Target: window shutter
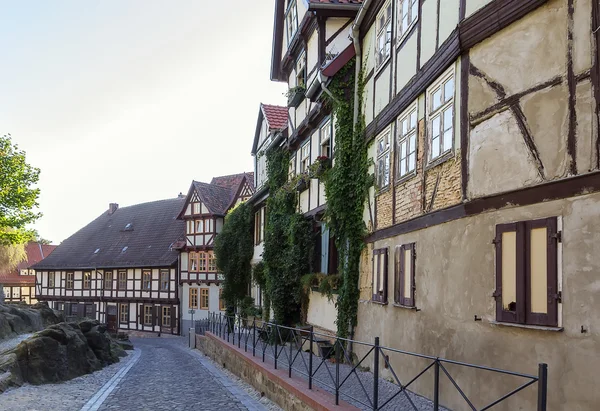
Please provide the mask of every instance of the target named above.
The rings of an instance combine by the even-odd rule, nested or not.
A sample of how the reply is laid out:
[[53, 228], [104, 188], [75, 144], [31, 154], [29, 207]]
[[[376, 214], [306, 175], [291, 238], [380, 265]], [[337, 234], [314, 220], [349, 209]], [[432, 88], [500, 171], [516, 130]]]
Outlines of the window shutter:
[[373, 301], [381, 303], [387, 303], [388, 273], [388, 248], [383, 248], [381, 249], [374, 250], [373, 255], [374, 268], [373, 271]]
[[157, 314], [159, 307], [157, 306], [153, 306], [152, 309], [152, 326], [160, 325], [160, 323], [158, 320], [158, 314]]
[[415, 243], [407, 245], [407, 249], [410, 249], [410, 273], [405, 273], [405, 275], [410, 275], [410, 289], [409, 298], [405, 298], [405, 305], [411, 307], [415, 307], [415, 268], [416, 256]]
[[[523, 276], [523, 251], [524, 241], [519, 239], [522, 237], [517, 223], [496, 225], [496, 236], [493, 242], [496, 250], [496, 290], [493, 295], [496, 300], [496, 320], [502, 322], [519, 322], [520, 312], [520, 305], [522, 302], [522, 298], [519, 298], [523, 288], [519, 283]], [[503, 306], [503, 273], [511, 268], [503, 266], [503, 234], [513, 232], [516, 234], [516, 248], [515, 270], [516, 298], [514, 311], [505, 310]]]
[[402, 260], [403, 258], [402, 247], [398, 246], [395, 248], [394, 263], [394, 275], [395, 279], [394, 296], [394, 302], [398, 304], [402, 304], [402, 289], [404, 281], [403, 278], [403, 267]]
[[373, 267], [372, 290], [372, 300], [378, 302], [380, 301], [379, 296], [379, 289], [378, 284], [380, 276], [380, 265], [379, 250], [374, 250], [373, 255]]

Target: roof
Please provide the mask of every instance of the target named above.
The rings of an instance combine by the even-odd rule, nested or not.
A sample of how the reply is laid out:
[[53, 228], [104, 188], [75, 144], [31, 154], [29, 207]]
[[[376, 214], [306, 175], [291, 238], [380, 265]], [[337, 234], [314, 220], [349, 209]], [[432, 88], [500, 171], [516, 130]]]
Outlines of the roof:
[[31, 267], [37, 270], [46, 269], [82, 269], [172, 266], [177, 260], [179, 254], [171, 245], [184, 234], [185, 223], [176, 218], [185, 200], [183, 197], [156, 201], [120, 208], [110, 214], [108, 210], [64, 241], [45, 259]]
[[269, 128], [268, 127], [269, 131], [277, 130], [281, 130], [286, 128], [288, 124], [288, 107], [274, 105], [270, 105], [261, 103], [261, 108], [263, 112]]
[[249, 176], [249, 179], [253, 181], [254, 177], [254, 172], [248, 172], [246, 173], [242, 173], [230, 175], [215, 177], [212, 179], [210, 184], [230, 189], [237, 189], [245, 176]]
[[358, 5], [362, 4], [363, 0], [310, 0], [309, 3], [314, 4], [323, 4], [336, 5], [345, 4], [350, 5], [348, 4]]
[[32, 265], [39, 262], [52, 253], [57, 246], [55, 245], [42, 244], [38, 242], [30, 242], [25, 245], [26, 260], [18, 264], [16, 268], [7, 273], [2, 273], [2, 283], [6, 285], [18, 284], [19, 285], [35, 285], [35, 276], [21, 276], [20, 273], [22, 269], [27, 269]]

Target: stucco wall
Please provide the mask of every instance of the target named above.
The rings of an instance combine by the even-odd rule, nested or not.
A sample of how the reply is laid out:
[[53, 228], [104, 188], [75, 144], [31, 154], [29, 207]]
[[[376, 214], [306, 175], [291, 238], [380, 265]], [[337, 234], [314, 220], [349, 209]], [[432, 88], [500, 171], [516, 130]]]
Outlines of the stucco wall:
[[[307, 322], [310, 324], [320, 328], [335, 332], [338, 329], [335, 323], [337, 316], [337, 311], [334, 300], [329, 301], [327, 297], [319, 292], [311, 291], [309, 297], [309, 306], [307, 316]], [[336, 294], [333, 298], [337, 298]]]
[[[600, 263], [597, 257], [600, 241], [600, 194], [590, 194], [565, 200], [552, 201], [524, 207], [508, 208], [450, 222], [370, 244], [363, 254], [360, 283], [361, 291], [356, 339], [371, 342], [374, 336], [381, 336], [381, 345], [457, 360], [533, 374], [537, 372], [537, 364], [544, 362], [549, 365], [548, 410], [596, 410], [600, 400], [600, 393], [597, 389], [597, 371], [600, 366], [600, 301], [598, 296]], [[561, 323], [565, 330], [556, 332], [495, 325], [495, 299], [491, 296], [495, 289], [495, 252], [492, 242], [497, 224], [555, 216], [560, 217], [563, 239], [559, 246], [559, 282], [562, 286]], [[415, 275], [417, 311], [393, 306], [393, 263], [389, 267], [389, 304], [384, 306], [370, 302], [372, 274], [371, 254], [373, 248], [392, 247], [412, 242], [416, 243], [416, 262]], [[518, 381], [511, 377], [500, 377], [487, 373], [453, 367], [450, 372], [479, 407], [515, 388]], [[413, 377], [424, 367], [423, 362], [392, 355], [391, 364], [404, 382]], [[500, 410], [535, 409], [536, 390], [528, 390], [496, 408]], [[443, 378], [442, 404], [454, 409], [464, 409], [464, 402], [451, 388], [449, 382]], [[432, 392], [427, 378], [417, 382], [414, 389], [426, 396]], [[383, 376], [390, 376], [388, 370], [382, 370]], [[473, 321], [476, 314], [482, 321]]]

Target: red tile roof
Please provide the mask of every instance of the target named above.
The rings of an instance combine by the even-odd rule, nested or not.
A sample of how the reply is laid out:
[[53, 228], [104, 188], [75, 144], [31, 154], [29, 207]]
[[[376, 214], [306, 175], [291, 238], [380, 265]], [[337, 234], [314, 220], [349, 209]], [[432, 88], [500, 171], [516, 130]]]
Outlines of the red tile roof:
[[29, 242], [25, 247], [27, 258], [28, 259], [18, 264], [17, 268], [7, 273], [0, 273], [0, 281], [5, 285], [35, 285], [35, 276], [21, 276], [20, 271], [29, 267], [32, 265], [41, 261], [53, 252], [57, 245], [46, 245], [35, 242]]
[[268, 124], [269, 126], [269, 131], [273, 130], [277, 130], [286, 129], [288, 122], [288, 107], [269, 105], [260, 103], [262, 108]]

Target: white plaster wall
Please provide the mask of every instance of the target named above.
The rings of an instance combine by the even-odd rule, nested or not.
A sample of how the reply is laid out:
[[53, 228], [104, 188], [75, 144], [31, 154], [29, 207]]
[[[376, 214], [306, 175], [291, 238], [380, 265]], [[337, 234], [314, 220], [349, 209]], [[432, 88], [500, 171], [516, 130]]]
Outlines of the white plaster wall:
[[[348, 47], [351, 43], [349, 36], [350, 26], [345, 29], [341, 30], [339, 34], [334, 38], [326, 48], [326, 52], [329, 53], [339, 54]], [[326, 24], [326, 39], [328, 39], [349, 20], [345, 18], [328, 18]]]
[[[319, 292], [311, 291], [309, 297], [309, 306], [307, 316], [307, 322], [312, 325], [324, 328], [330, 331], [335, 332], [337, 329], [335, 322], [337, 318], [337, 310], [335, 306], [335, 301], [329, 301], [328, 298]], [[337, 298], [337, 294], [334, 294], [333, 298]]]
[[390, 100], [390, 76], [391, 64], [387, 64], [385, 68], [381, 70], [379, 76], [375, 81], [374, 110], [374, 115], [376, 116], [386, 107]]
[[445, 41], [458, 24], [459, 14], [459, 6], [460, 0], [441, 0], [440, 3], [439, 42], [439, 46]]
[[468, 17], [484, 6], [492, 1], [493, 0], [467, 0], [466, 5], [466, 17]]
[[417, 47], [417, 32], [415, 31], [402, 47], [398, 50], [396, 60], [396, 90], [398, 94], [408, 82], [416, 73]]
[[421, 48], [420, 63], [421, 67], [434, 55], [436, 46], [437, 10], [437, 2], [430, 0], [424, 2], [422, 6], [422, 13], [420, 17], [422, 21], [421, 24]]

